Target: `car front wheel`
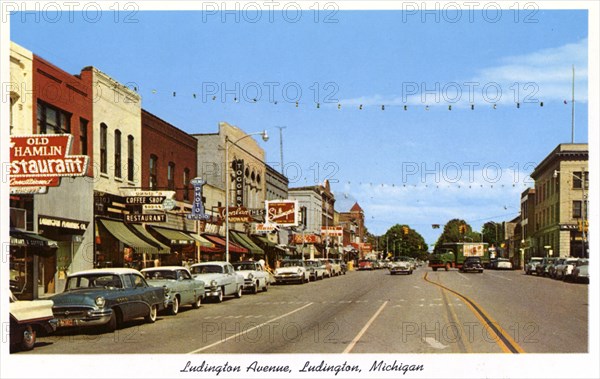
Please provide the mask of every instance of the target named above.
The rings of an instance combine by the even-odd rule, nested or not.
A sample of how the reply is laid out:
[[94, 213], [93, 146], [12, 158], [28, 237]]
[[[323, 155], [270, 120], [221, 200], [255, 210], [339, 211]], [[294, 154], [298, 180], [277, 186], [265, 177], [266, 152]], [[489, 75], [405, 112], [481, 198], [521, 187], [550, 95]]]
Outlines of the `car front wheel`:
[[195, 309], [199, 309], [201, 305], [202, 301], [202, 297], [203, 296], [199, 295], [194, 303], [192, 303], [192, 308]]
[[145, 321], [148, 323], [153, 323], [156, 321], [157, 317], [158, 309], [157, 305], [152, 305], [150, 309], [149, 314], [145, 317]]

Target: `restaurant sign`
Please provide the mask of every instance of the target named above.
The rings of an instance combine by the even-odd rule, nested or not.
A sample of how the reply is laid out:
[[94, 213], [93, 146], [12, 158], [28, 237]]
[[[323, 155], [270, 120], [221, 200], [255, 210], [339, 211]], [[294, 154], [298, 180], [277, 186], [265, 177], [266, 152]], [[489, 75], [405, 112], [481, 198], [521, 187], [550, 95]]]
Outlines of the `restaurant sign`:
[[273, 223], [282, 226], [298, 226], [298, 204], [296, 200], [279, 200], [275, 201], [266, 201], [266, 223]]
[[69, 155], [73, 138], [71, 134], [60, 134], [56, 135], [40, 135], [10, 136], [10, 163], [8, 167], [9, 178], [11, 187], [35, 187], [35, 193], [41, 193], [40, 187], [54, 187], [59, 186], [61, 177], [67, 177], [84, 176], [87, 172], [89, 157], [84, 155]]

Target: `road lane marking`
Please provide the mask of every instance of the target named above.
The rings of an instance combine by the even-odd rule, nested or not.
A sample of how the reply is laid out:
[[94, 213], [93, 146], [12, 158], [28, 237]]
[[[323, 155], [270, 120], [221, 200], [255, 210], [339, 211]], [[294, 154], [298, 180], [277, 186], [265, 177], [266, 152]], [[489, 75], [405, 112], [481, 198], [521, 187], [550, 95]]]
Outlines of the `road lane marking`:
[[461, 277], [466, 280], [470, 280], [469, 278], [459, 272], [458, 271], [458, 275]]
[[[452, 305], [453, 305], [449, 300], [447, 292], [440, 288], [440, 291], [443, 297], [444, 302], [447, 306], [447, 313], [449, 317], [448, 321], [455, 324], [459, 326], [461, 330], [460, 339], [459, 337], [457, 343], [461, 352], [466, 353], [473, 353], [471, 345], [467, 339], [462, 338], [465, 334], [458, 317]], [[456, 304], [462, 306], [462, 303]]]
[[262, 327], [267, 324], [290, 315], [306, 308], [314, 304], [311, 302], [301, 307], [291, 311], [287, 313], [271, 319], [265, 322], [243, 331], [244, 332], [237, 333], [226, 338], [215, 342], [211, 344], [201, 348], [195, 350], [186, 354], [194, 354], [211, 348], [232, 339], [237, 338], [241, 335]]
[[436, 349], [444, 349], [448, 347], [448, 346], [443, 344], [432, 337], [425, 337], [424, 340], [426, 342], [432, 347]]
[[512, 281], [512, 279], [503, 277], [504, 276], [500, 276], [498, 275], [492, 274], [488, 272], [488, 273], [485, 274], [488, 276], [490, 276], [503, 279], [505, 280]]
[[360, 339], [369, 327], [374, 321], [388, 303], [390, 301], [385, 301], [379, 308], [376, 312], [368, 321], [358, 334], [357, 334], [351, 342], [346, 348], [343, 352], [344, 353], [349, 353]]
[[441, 284], [428, 279], [426, 272], [423, 279], [428, 282], [454, 294], [463, 300], [481, 322], [483, 326], [488, 328], [488, 332], [495, 334], [497, 338], [495, 341], [505, 353], [526, 353], [511, 336], [507, 332], [503, 330], [499, 323], [494, 320], [484, 311], [482, 307], [469, 298]]

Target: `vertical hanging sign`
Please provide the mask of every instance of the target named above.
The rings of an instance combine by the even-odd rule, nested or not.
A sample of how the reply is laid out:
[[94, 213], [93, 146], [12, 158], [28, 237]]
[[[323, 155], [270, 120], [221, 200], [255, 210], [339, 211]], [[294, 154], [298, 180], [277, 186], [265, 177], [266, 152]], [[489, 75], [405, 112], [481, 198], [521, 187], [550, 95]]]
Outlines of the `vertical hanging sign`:
[[244, 159], [237, 159], [232, 162], [234, 171], [235, 195], [235, 206], [240, 207], [244, 205]]
[[205, 210], [203, 202], [203, 187], [206, 182], [200, 178], [193, 178], [190, 182], [194, 188], [194, 200], [192, 208], [192, 212], [185, 217], [190, 220], [208, 220], [210, 217], [210, 215], [205, 214]]

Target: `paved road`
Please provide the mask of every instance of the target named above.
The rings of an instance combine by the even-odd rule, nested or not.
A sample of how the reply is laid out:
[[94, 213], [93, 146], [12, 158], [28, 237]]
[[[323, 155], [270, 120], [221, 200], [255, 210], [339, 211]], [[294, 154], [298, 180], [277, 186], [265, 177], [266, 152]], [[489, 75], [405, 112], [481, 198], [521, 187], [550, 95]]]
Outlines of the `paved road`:
[[434, 272], [422, 266], [411, 275], [391, 275], [385, 270], [358, 272], [307, 284], [271, 286], [267, 293], [246, 294], [240, 299], [227, 299], [222, 303], [205, 303], [198, 311], [183, 307], [177, 316], [162, 315], [155, 324], [145, 324], [142, 320], [126, 324], [124, 328], [113, 333], [63, 331], [55, 335], [39, 338], [35, 350], [21, 354], [104, 354], [127, 353], [143, 354], [160, 353], [180, 354], [185, 353], [334, 353], [560, 353], [587, 352], [588, 318], [588, 286], [584, 284], [566, 283], [550, 279], [524, 275], [522, 271], [486, 271], [482, 274], [463, 274], [455, 270]]

